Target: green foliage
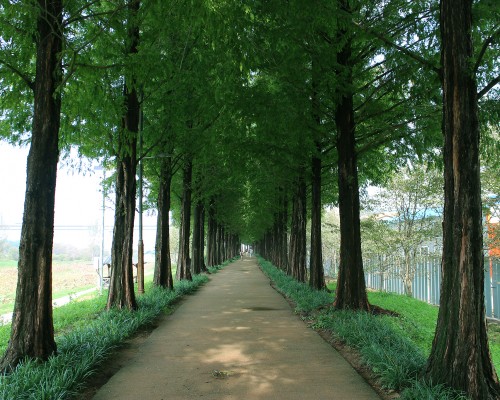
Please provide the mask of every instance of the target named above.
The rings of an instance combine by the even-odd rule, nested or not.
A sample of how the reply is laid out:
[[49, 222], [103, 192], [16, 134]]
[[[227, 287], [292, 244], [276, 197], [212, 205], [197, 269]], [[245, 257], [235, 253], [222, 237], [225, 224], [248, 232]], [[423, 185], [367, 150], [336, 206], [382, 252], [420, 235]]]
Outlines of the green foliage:
[[398, 316], [386, 320], [386, 322], [391, 324], [399, 333], [406, 336], [416, 344], [427, 357], [429, 355], [437, 321], [438, 307], [430, 305], [421, 301], [404, 295], [400, 295], [384, 292], [369, 292], [368, 297], [370, 304], [374, 304], [384, 309], [396, 312]]
[[[104, 292], [104, 294], [91, 300], [81, 301], [73, 301], [61, 307], [55, 308], [53, 311], [54, 329], [56, 335], [60, 335], [66, 332], [74, 330], [85, 326], [91, 321], [97, 319], [102, 312], [106, 305], [107, 297], [107, 292]], [[4, 343], [1, 340], [0, 343]]]
[[278, 290], [295, 303], [295, 311], [299, 313], [309, 313], [332, 302], [333, 298], [331, 294], [326, 291], [318, 291], [310, 288], [308, 284], [299, 282], [281, 270], [280, 270], [273, 266], [270, 262], [258, 257], [259, 264], [264, 273], [272, 280]]
[[38, 8], [35, 2], [24, 2], [13, 5], [3, 1], [0, 5], [0, 138], [13, 143], [22, 143], [30, 139], [26, 133], [31, 128], [33, 93], [30, 86], [34, 80], [35, 70], [35, 60], [33, 56], [35, 49], [36, 18], [38, 14]]
[[468, 397], [449, 388], [443, 385], [434, 385], [430, 383], [420, 380], [416, 380], [411, 386], [403, 391], [400, 398], [402, 400], [467, 400]]
[[423, 353], [417, 346], [393, 327], [392, 323], [388, 323], [387, 317], [376, 317], [364, 312], [338, 311], [329, 309], [317, 315], [314, 327], [332, 331], [334, 335], [349, 346], [356, 349], [360, 352], [363, 361], [373, 372], [378, 378], [382, 386], [388, 389], [399, 390], [408, 385], [417, 378], [425, 365], [426, 359]]

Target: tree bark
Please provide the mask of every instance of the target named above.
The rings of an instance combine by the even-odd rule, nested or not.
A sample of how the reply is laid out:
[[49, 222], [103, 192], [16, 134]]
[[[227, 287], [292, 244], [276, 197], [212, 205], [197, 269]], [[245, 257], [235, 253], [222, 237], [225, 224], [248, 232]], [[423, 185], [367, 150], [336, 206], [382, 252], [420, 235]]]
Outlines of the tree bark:
[[204, 271], [206, 271], [206, 267], [204, 261], [204, 208], [203, 204], [199, 200], [196, 204], [194, 211], [193, 243], [193, 253], [192, 270], [193, 274], [199, 274]]
[[278, 239], [279, 251], [279, 263], [278, 267], [285, 271], [287, 270], [288, 260], [288, 239], [287, 235], [288, 213], [288, 203], [286, 194], [284, 191], [280, 193], [280, 202], [279, 223], [279, 235]]
[[157, 226], [155, 252], [155, 268], [153, 281], [154, 285], [163, 287], [167, 289], [173, 289], [173, 280], [171, 268], [170, 245], [169, 215], [171, 200], [171, 192], [170, 194], [172, 175], [171, 157], [168, 157], [162, 160], [160, 180], [160, 185], [157, 204], [158, 215], [157, 216]]
[[211, 267], [216, 265], [215, 260], [217, 233], [217, 224], [215, 218], [214, 202], [213, 199], [210, 203], [208, 211], [207, 242], [207, 265]]
[[310, 276], [309, 283], [310, 287], [319, 290], [324, 289], [326, 286], [324, 276], [324, 272], [322, 254], [321, 218], [322, 209], [321, 196], [321, 177], [322, 163], [320, 157], [314, 156], [312, 160], [312, 179], [311, 222], [311, 239], [310, 262]]
[[62, 73], [61, 54], [63, 37], [62, 24], [63, 5], [61, 0], [43, 1], [39, 0], [39, 15], [37, 19], [36, 68], [34, 87], [34, 107], [31, 144], [27, 162], [27, 179], [23, 219], [19, 252], [17, 289], [10, 338], [6, 352], [0, 362], [0, 370], [5, 371], [11, 370], [25, 357], [45, 360], [57, 351], [54, 335], [52, 307], [52, 257], [55, 195], [57, 167], [59, 153], [58, 145], [60, 122]]
[[484, 299], [483, 238], [480, 186], [478, 104], [476, 82], [470, 67], [473, 50], [471, 37], [472, 25], [472, 1], [442, 0], [440, 19], [442, 44], [441, 55], [442, 64], [444, 157], [445, 197], [443, 232], [442, 280], [439, 313], [435, 335], [427, 368], [427, 377], [436, 383], [444, 383], [456, 389], [464, 391], [471, 399], [500, 399], [500, 385], [490, 357], [486, 327]]
[[[124, 91], [125, 114], [122, 121], [122, 128], [118, 134], [118, 141], [116, 183], [115, 216], [112, 246], [112, 265], [110, 283], [107, 304], [107, 309], [115, 308], [133, 310], [137, 308], [134, 289], [132, 257], [133, 253], [133, 236], [136, 200], [137, 139], [139, 127], [140, 104], [135, 86], [136, 82], [132, 77], [132, 82], [125, 82]], [[140, 1], [131, 1], [128, 6], [129, 11], [128, 30], [129, 47], [126, 53], [135, 55], [138, 51], [139, 33], [139, 28], [135, 23]]]
[[204, 272], [209, 272], [205, 261], [205, 211], [205, 207], [206, 206], [202, 205], [200, 215], [200, 227], [199, 225], [200, 233], [200, 239], [201, 237], [200, 246], [200, 263], [201, 271]]
[[179, 280], [192, 280], [191, 272], [190, 247], [191, 211], [192, 179], [192, 160], [190, 159], [186, 161], [183, 170], [183, 192], [181, 208], [181, 218], [179, 238], [179, 251], [177, 264], [176, 279]]
[[[339, 103], [337, 107], [335, 117], [337, 128], [338, 176], [339, 194], [340, 238], [340, 259], [336, 293], [334, 305], [337, 309], [370, 310], [366, 292], [361, 249], [360, 216], [360, 208], [357, 160], [355, 146], [355, 126], [353, 105], [352, 82], [351, 44], [352, 40], [348, 31], [343, 31], [342, 34], [345, 44], [337, 56], [338, 63], [340, 67], [338, 74], [343, 81], [346, 88], [341, 94]], [[348, 0], [340, 0], [341, 6], [348, 13], [350, 9]]]
[[[310, 258], [310, 275], [309, 283], [310, 287], [320, 290], [326, 287], [324, 276], [324, 271], [322, 255], [322, 245], [321, 222], [322, 208], [321, 193], [322, 163], [321, 154], [322, 150], [319, 136], [313, 132], [313, 136], [316, 136], [315, 141], [316, 152], [312, 158], [311, 206], [311, 235]], [[318, 90], [319, 73], [318, 63], [315, 56], [312, 57], [312, 89], [311, 104], [313, 122], [319, 131], [321, 127], [320, 102]]]
[[304, 171], [302, 170], [298, 179], [295, 198], [294, 196], [292, 215], [291, 238], [290, 243], [289, 266], [292, 276], [300, 282], [306, 282], [306, 220], [307, 216], [306, 199], [306, 185], [304, 177]]
[[219, 265], [222, 264], [223, 259], [224, 243], [223, 244], [224, 238], [224, 230], [223, 226], [219, 223], [217, 223], [216, 245], [215, 260], [215, 265]]

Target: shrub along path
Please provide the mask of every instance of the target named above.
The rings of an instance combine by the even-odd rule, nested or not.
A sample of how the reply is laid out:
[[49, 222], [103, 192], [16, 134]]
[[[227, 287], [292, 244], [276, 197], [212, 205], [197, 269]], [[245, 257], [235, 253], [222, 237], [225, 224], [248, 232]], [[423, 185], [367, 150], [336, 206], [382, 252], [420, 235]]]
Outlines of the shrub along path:
[[222, 400], [237, 399], [358, 399], [379, 399], [378, 395], [340, 355], [314, 331], [310, 329], [294, 314], [286, 300], [270, 286], [268, 278], [260, 271], [255, 258], [245, 258], [230, 265], [215, 275], [211, 275], [211, 281], [199, 290], [195, 296], [190, 296], [144, 341], [137, 354], [112, 377], [97, 393], [94, 399], [193, 399], [197, 398]]

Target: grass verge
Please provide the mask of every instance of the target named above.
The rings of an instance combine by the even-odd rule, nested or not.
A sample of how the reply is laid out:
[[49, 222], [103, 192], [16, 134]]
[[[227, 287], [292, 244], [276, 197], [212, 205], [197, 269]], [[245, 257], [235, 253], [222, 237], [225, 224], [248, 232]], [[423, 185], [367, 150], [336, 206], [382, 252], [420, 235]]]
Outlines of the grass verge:
[[[273, 282], [277, 289], [295, 303], [295, 311], [305, 314], [303, 316], [314, 329], [328, 332], [335, 339], [356, 350], [360, 356], [361, 362], [370, 369], [376, 378], [380, 387], [389, 392], [394, 391], [401, 392], [401, 398], [407, 400], [420, 400], [424, 399], [449, 400], [466, 399], [462, 395], [440, 385], [433, 385], [420, 379], [425, 366], [435, 327], [437, 312], [434, 307], [407, 297], [383, 293], [370, 293], [370, 303], [398, 312], [401, 317], [393, 317], [386, 315], [375, 316], [364, 312], [338, 311], [329, 306], [334, 300], [333, 294], [322, 291], [311, 290], [307, 284], [297, 283], [294, 279], [275, 267], [269, 262], [259, 258], [259, 263], [263, 271]], [[412, 302], [419, 302], [418, 307]]]
[[[137, 297], [138, 311], [117, 310], [103, 311], [106, 301], [105, 295], [89, 300], [72, 303], [54, 310], [54, 322], [57, 338], [58, 354], [49, 358], [47, 362], [42, 363], [28, 359], [19, 365], [13, 372], [0, 378], [0, 398], [4, 400], [24, 399], [51, 400], [71, 398], [83, 388], [84, 382], [94, 373], [99, 366], [122, 342], [133, 334], [142, 326], [149, 324], [182, 296], [192, 293], [208, 280], [207, 275], [194, 275], [192, 281], [176, 281], [174, 289], [170, 291], [149, 285], [144, 295]], [[5, 350], [10, 332], [10, 324], [0, 328], [0, 342], [2, 351]], [[212, 274], [229, 263], [227, 262], [222, 266], [212, 269]]]

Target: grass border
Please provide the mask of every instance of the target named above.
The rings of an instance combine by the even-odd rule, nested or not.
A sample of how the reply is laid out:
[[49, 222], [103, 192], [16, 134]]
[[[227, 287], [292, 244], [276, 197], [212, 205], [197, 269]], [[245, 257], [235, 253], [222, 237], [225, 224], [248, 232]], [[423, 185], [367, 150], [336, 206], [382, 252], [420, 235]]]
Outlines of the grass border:
[[[194, 275], [192, 281], [175, 281], [174, 290], [168, 290], [151, 286], [144, 295], [137, 297], [138, 307], [137, 311], [119, 310], [102, 311], [97, 315], [91, 315], [90, 320], [83, 324], [79, 324], [56, 338], [58, 349], [58, 354], [49, 358], [46, 362], [39, 362], [35, 360], [27, 360], [18, 365], [12, 373], [0, 376], [0, 398], [4, 400], [32, 399], [41, 400], [54, 400], [71, 398], [85, 388], [85, 382], [97, 371], [99, 367], [126, 339], [130, 337], [141, 328], [150, 324], [168, 308], [184, 296], [194, 293], [201, 286], [210, 280], [206, 274]], [[230, 260], [220, 265], [209, 269], [210, 273], [214, 273], [234, 261]], [[87, 302], [97, 301], [94, 299]]]
[[421, 348], [391, 322], [390, 316], [384, 315], [377, 316], [364, 312], [355, 312], [347, 310], [337, 311], [330, 306], [333, 302], [334, 298], [333, 294], [322, 291], [315, 291], [306, 284], [297, 282], [295, 279], [262, 258], [258, 256], [258, 262], [261, 268], [274, 284], [276, 289], [295, 305], [295, 312], [302, 313], [309, 326], [320, 333], [325, 334], [334, 340], [326, 340], [340, 351], [343, 350], [334, 344], [339, 343], [346, 346], [359, 355], [362, 366], [366, 367], [387, 396], [396, 393], [401, 393], [401, 399], [410, 400], [434, 399], [439, 400], [463, 400], [467, 398], [462, 394], [440, 385], [433, 385], [421, 378], [426, 365], [426, 357]]

